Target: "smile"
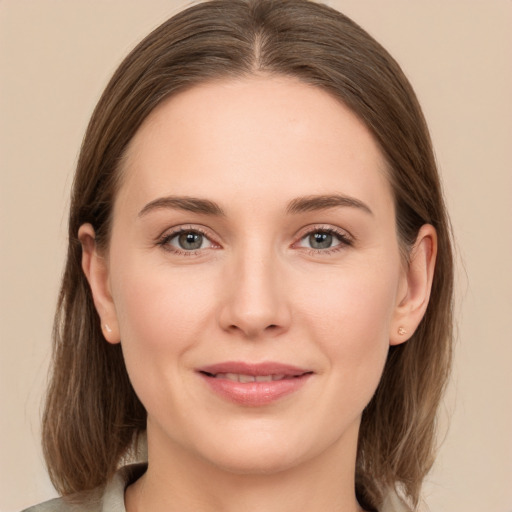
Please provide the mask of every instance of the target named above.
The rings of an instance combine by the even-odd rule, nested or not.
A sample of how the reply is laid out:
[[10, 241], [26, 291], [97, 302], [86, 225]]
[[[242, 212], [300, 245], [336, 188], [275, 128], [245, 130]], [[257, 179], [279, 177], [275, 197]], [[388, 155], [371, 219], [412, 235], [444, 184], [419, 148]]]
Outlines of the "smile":
[[211, 391], [221, 398], [239, 405], [255, 407], [267, 405], [272, 403], [283, 397], [298, 391], [307, 382], [314, 372], [310, 370], [278, 363], [265, 363], [253, 364], [241, 362], [226, 362], [197, 369], [198, 373]]
[[287, 376], [282, 374], [278, 375], [257, 375], [259, 376], [243, 374], [227, 373], [220, 373], [211, 376], [218, 379], [225, 379], [237, 382], [247, 383], [250, 382], [267, 382], [281, 380], [287, 378]]

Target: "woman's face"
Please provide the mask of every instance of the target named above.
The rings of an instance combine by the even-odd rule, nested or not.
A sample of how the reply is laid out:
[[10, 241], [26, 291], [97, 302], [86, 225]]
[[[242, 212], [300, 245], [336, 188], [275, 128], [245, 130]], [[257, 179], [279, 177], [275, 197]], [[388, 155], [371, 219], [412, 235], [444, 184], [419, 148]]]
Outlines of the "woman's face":
[[324, 91], [288, 78], [255, 77], [237, 81], [221, 81], [192, 88], [164, 102], [145, 121], [130, 144], [123, 170], [123, 180], [114, 207], [111, 242], [105, 265], [106, 298], [96, 300], [100, 314], [110, 324], [109, 342], [120, 341], [131, 381], [148, 414], [149, 457], [180, 456], [208, 462], [235, 472], [277, 471], [318, 457], [328, 451], [354, 455], [361, 414], [378, 385], [390, 343], [400, 342], [396, 333], [408, 286], [395, 231], [395, 211], [383, 157], [371, 134], [353, 113]]

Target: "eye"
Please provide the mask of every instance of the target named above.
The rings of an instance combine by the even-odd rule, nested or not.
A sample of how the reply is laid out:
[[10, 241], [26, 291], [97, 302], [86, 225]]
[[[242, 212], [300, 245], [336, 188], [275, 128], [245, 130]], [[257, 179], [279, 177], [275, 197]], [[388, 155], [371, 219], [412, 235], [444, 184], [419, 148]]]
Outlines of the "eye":
[[180, 229], [179, 231], [165, 235], [159, 243], [161, 245], [168, 250], [179, 252], [190, 252], [213, 247], [213, 244], [205, 234], [195, 229]]
[[307, 242], [312, 249], [326, 249], [338, 244], [339, 243], [333, 235], [333, 234], [325, 232], [316, 232], [309, 235], [302, 240]]
[[318, 228], [311, 231], [301, 238], [297, 246], [319, 251], [329, 252], [329, 249], [335, 250], [340, 249], [344, 246], [352, 245], [352, 241], [346, 234], [331, 228]]

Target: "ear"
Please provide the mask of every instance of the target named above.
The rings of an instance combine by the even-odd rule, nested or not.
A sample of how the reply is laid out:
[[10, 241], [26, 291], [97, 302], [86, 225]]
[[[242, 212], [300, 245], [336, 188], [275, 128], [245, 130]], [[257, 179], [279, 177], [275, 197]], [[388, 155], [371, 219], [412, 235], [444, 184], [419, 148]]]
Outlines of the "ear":
[[116, 312], [110, 289], [109, 276], [108, 261], [98, 249], [95, 238], [95, 231], [91, 224], [84, 224], [79, 228], [78, 235], [82, 248], [82, 268], [90, 286], [95, 306], [99, 316], [104, 337], [110, 343], [115, 344], [120, 342], [119, 329]]
[[397, 345], [406, 341], [413, 335], [424, 315], [428, 305], [433, 279], [437, 250], [437, 236], [435, 228], [429, 224], [424, 224], [419, 231], [414, 245], [410, 252], [408, 264], [404, 269], [399, 288], [398, 300], [391, 325], [390, 340], [390, 345]]

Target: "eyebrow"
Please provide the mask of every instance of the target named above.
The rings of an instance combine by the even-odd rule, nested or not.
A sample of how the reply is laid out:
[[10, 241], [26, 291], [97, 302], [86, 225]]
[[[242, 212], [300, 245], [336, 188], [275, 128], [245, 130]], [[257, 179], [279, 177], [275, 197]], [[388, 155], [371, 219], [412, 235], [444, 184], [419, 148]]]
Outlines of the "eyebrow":
[[347, 207], [360, 209], [368, 214], [373, 215], [372, 210], [363, 202], [355, 198], [338, 194], [331, 195], [314, 195], [296, 198], [290, 202], [287, 208], [287, 214], [295, 214], [313, 211], [329, 209], [339, 207]]
[[[186, 196], [168, 196], [155, 199], [144, 206], [137, 216], [142, 217], [153, 211], [163, 209], [174, 209], [214, 216], [225, 216], [223, 209], [216, 203], [210, 200]], [[295, 198], [288, 205], [286, 210], [287, 214], [298, 214], [313, 211], [324, 210], [339, 207], [348, 207], [360, 209], [367, 213], [373, 215], [372, 210], [363, 202], [355, 198], [337, 194], [331, 195], [314, 195]]]
[[141, 217], [153, 211], [163, 209], [175, 209], [208, 215], [217, 216], [224, 216], [225, 214], [218, 204], [209, 200], [185, 196], [168, 196], [155, 199], [144, 206], [142, 210], [139, 212], [138, 216]]

